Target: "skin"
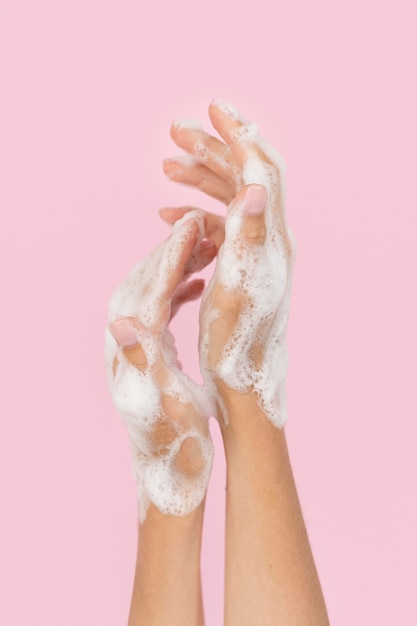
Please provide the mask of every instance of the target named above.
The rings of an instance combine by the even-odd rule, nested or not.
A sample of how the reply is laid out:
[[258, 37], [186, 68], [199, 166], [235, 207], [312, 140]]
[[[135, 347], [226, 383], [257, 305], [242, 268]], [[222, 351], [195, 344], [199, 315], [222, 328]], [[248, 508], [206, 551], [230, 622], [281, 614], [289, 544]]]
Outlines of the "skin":
[[[329, 623], [324, 600], [305, 528], [289, 458], [284, 431], [273, 426], [260, 407], [255, 393], [238, 393], [217, 378], [215, 382], [218, 395], [227, 411], [228, 425], [222, 427], [227, 464], [225, 608], [225, 626], [251, 626], [257, 622], [265, 626], [281, 624], [288, 626], [324, 626]], [[225, 143], [205, 133], [172, 125], [171, 136], [176, 144], [191, 154], [203, 143], [206, 149], [204, 166], [180, 163], [171, 160], [163, 164], [167, 175], [179, 182], [198, 187], [210, 195], [229, 203], [233, 197], [243, 201], [249, 188], [244, 186], [243, 173], [248, 151], [269, 165], [271, 161], [256, 142], [243, 146], [234, 140], [234, 133], [243, 123], [229, 116], [222, 108], [212, 104], [209, 109], [210, 120]], [[215, 283], [210, 304], [220, 311], [220, 317], [210, 328], [210, 358], [216, 363], [237, 321], [239, 308], [235, 298]], [[283, 200], [279, 194], [273, 198], [273, 227], [279, 232], [288, 263], [292, 261], [293, 247], [286, 223]], [[240, 232], [248, 245], [263, 245], [265, 238], [265, 221], [263, 212], [258, 216], [246, 215]], [[219, 245], [222, 240], [222, 221], [213, 215], [208, 221]], [[183, 208], [162, 211], [163, 217], [172, 223], [185, 212]], [[262, 353], [254, 358], [262, 361]]]
[[128, 626], [165, 626], [169, 624], [176, 626], [203, 626], [204, 622], [201, 590], [200, 561], [201, 542], [204, 507], [204, 502], [195, 510], [184, 518], [161, 514], [152, 504], [149, 508], [146, 519], [140, 527], [135, 577]]
[[[204, 498], [199, 506], [189, 514], [181, 517], [163, 514], [152, 503], [148, 508], [145, 520], [140, 523], [136, 569], [129, 620], [129, 626], [162, 626], [167, 624], [187, 626], [202, 626], [204, 622], [202, 603], [200, 571], [200, 556], [204, 503]], [[159, 299], [156, 323], [146, 331], [158, 338], [181, 305], [200, 296], [204, 286], [204, 280], [188, 280], [195, 269], [199, 270], [211, 261], [216, 251], [215, 246], [205, 244], [196, 249], [198, 230], [197, 223], [192, 221], [176, 267], [171, 267], [165, 291]], [[157, 454], [163, 454], [166, 447], [176, 436], [175, 423], [187, 428], [204, 429], [205, 417], [200, 414], [197, 407], [167, 395], [162, 395], [161, 401], [166, 419], [155, 426], [150, 436], [152, 450]], [[147, 366], [146, 354], [136, 336], [136, 331], [140, 325], [135, 318], [123, 317], [110, 324], [110, 330], [119, 347], [119, 354], [138, 370], [144, 370]], [[201, 451], [194, 439], [185, 439], [175, 459], [175, 470], [186, 479], [192, 479], [200, 473], [202, 466]], [[167, 375], [167, 365], [161, 353], [152, 369], [154, 380], [162, 385]], [[121, 361], [116, 357], [113, 363], [113, 374], [117, 373]]]
[[[219, 405], [227, 411], [228, 423], [220, 411], [219, 415], [227, 462], [226, 521], [225, 626], [278, 626], [325, 626], [329, 624], [325, 605], [303, 520], [286, 444], [284, 429], [277, 429], [264, 412], [257, 396], [251, 389], [241, 392], [232, 389], [214, 373], [225, 346], [237, 322], [241, 303], [217, 281], [209, 297], [203, 301], [202, 317], [213, 307], [220, 311], [220, 318], [209, 326], [210, 349], [208, 356]], [[199, 563], [204, 502], [191, 514], [181, 518], [163, 515], [151, 505], [139, 533], [138, 555], [129, 626], [185, 625], [202, 626], [203, 620]], [[198, 188], [228, 205], [232, 202], [258, 202], [258, 215], [246, 213], [241, 224], [241, 238], [247, 245], [263, 246], [265, 239], [265, 193], [250, 193], [254, 186], [245, 185], [243, 170], [249, 152], [271, 167], [271, 162], [256, 140], [243, 146], [235, 140], [235, 133], [244, 122], [231, 116], [220, 106], [212, 104], [209, 110], [210, 120], [222, 139], [213, 137], [203, 131], [174, 124], [170, 132], [174, 142], [191, 155], [200, 157], [195, 160], [171, 159], [164, 162], [164, 171], [172, 179]], [[289, 268], [292, 262], [293, 244], [287, 228], [282, 197], [276, 193], [272, 201], [273, 227], [279, 235]], [[206, 237], [219, 249], [225, 238], [223, 218], [206, 213]], [[163, 208], [159, 215], [172, 225], [192, 208]], [[252, 354], [255, 363], [261, 365], [263, 357], [262, 342], [258, 343]], [[191, 467], [195, 461], [193, 450], [184, 452], [184, 468]], [[134, 356], [124, 348], [126, 359]]]
[[223, 398], [229, 410], [229, 424], [223, 431], [227, 464], [225, 611], [225, 625], [247, 626], [257, 623], [267, 626], [282, 624], [286, 626], [323, 626], [329, 624], [325, 605], [305, 528], [288, 455], [284, 431], [276, 429], [259, 409], [255, 399], [249, 395], [241, 396], [228, 389], [223, 389]]

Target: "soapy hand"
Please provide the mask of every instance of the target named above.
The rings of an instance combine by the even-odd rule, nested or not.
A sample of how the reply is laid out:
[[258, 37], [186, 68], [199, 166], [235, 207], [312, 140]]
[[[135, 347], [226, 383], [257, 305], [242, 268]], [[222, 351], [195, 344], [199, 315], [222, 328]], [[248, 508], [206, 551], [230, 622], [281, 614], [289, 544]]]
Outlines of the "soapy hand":
[[187, 280], [191, 274], [202, 269], [212, 260], [216, 252], [216, 246], [206, 239], [205, 220], [202, 212], [194, 211], [175, 224], [171, 236], [143, 260], [137, 264], [114, 293], [109, 303], [109, 324], [106, 333], [106, 360], [109, 384], [113, 400], [128, 429], [133, 459], [133, 471], [137, 484], [140, 521], [144, 520], [151, 501], [163, 514], [184, 515], [196, 508], [204, 498], [212, 465], [213, 449], [208, 427], [208, 418], [214, 411], [210, 398], [203, 388], [194, 383], [181, 369], [177, 356], [174, 339], [168, 328], [169, 321], [183, 303], [198, 298], [204, 288], [204, 280]]
[[[224, 400], [225, 389], [233, 389], [241, 393], [255, 393], [259, 406], [277, 427], [283, 427], [287, 417], [285, 384], [287, 367], [286, 332], [288, 317], [292, 273], [295, 254], [295, 243], [286, 223], [284, 165], [282, 157], [260, 137], [256, 125], [244, 119], [234, 107], [216, 100], [209, 108], [210, 119], [224, 142], [206, 133], [194, 122], [174, 122], [170, 132], [176, 144], [188, 152], [188, 156], [164, 161], [164, 171], [173, 180], [198, 187], [210, 195], [229, 204], [224, 242], [220, 249], [215, 273], [203, 297], [200, 318], [200, 363], [206, 384], [220, 405], [225, 423], [228, 418]], [[171, 223], [184, 214], [184, 210], [169, 209], [161, 214]], [[211, 221], [220, 228], [220, 218], [212, 216]], [[217, 242], [221, 242], [222, 236], [218, 235]]]

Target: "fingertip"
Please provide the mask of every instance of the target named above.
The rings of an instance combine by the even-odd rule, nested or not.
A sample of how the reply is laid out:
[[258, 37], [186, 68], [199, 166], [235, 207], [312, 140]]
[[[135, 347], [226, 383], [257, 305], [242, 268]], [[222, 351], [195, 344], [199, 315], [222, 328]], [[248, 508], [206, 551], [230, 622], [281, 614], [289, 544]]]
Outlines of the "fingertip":
[[164, 168], [167, 168], [175, 166], [186, 166], [190, 167], [195, 165], [195, 158], [190, 154], [182, 154], [184, 155], [179, 155], [172, 157], [163, 159], [162, 163]]
[[191, 230], [192, 233], [196, 232], [199, 237], [204, 238], [206, 230], [206, 226], [205, 222], [206, 216], [205, 212], [200, 209], [192, 207], [186, 207], [187, 210], [183, 210], [182, 219], [176, 223], [175, 228], [177, 230], [185, 228], [187, 230]]
[[217, 247], [214, 241], [207, 239], [206, 239], [202, 241], [199, 247], [199, 252], [201, 252], [213, 249]]
[[162, 167], [165, 174], [167, 174], [167, 172], [174, 162], [172, 158], [167, 158], [162, 160]]
[[203, 129], [199, 121], [193, 118], [186, 118], [184, 119], [177, 119], [172, 121], [171, 126], [171, 134], [176, 132], [185, 130], [194, 131], [199, 131]]
[[121, 318], [114, 321], [109, 325], [110, 332], [118, 344], [119, 346], [126, 347], [133, 346], [138, 343], [137, 333], [137, 329], [134, 325], [132, 320], [128, 318]]
[[175, 141], [174, 134], [175, 136], [175, 121], [172, 121], [170, 127], [170, 134], [171, 138]]
[[184, 219], [174, 224], [173, 232], [177, 232], [180, 239], [182, 248], [181, 257], [182, 262], [185, 262], [190, 257], [199, 237], [200, 229], [197, 219], [192, 217], [187, 219], [184, 215]]
[[174, 119], [171, 123], [170, 130], [170, 135], [175, 144], [176, 143], [177, 143], [180, 130], [180, 126], [179, 121], [175, 120]]
[[247, 215], [252, 216], [259, 216], [263, 214], [266, 206], [267, 198], [267, 192], [266, 188], [262, 185], [253, 184], [246, 187], [246, 192], [244, 198], [244, 208]]
[[196, 279], [186, 284], [186, 288], [184, 292], [184, 303], [193, 301], [198, 300], [201, 296], [204, 290], [205, 286], [205, 279]]
[[251, 244], [264, 244], [266, 235], [266, 230], [264, 214], [267, 198], [266, 188], [261, 185], [252, 184], [242, 188], [229, 208], [233, 214], [236, 210], [241, 216], [240, 225], [241, 223], [240, 232], [244, 239]]
[[158, 214], [161, 219], [166, 223], [170, 225], [172, 225], [173, 221], [172, 217], [170, 213], [170, 209], [164, 208], [160, 208], [162, 209], [158, 209]]
[[164, 159], [162, 163], [162, 168], [165, 175], [168, 178], [175, 181], [178, 175], [179, 165], [177, 160], [173, 159]]
[[203, 279], [196, 279], [192, 281], [192, 287], [190, 290], [193, 295], [197, 298], [200, 296], [204, 289], [205, 285], [205, 280]]
[[250, 213], [256, 210], [260, 214], [262, 213], [266, 205], [267, 193], [266, 187], [259, 184], [249, 184], [242, 187], [231, 202], [229, 209], [240, 207], [244, 208], [246, 212]]
[[198, 235], [199, 231], [199, 225], [197, 219], [193, 217], [187, 219], [181, 224], [181, 228], [190, 232], [190, 236], [195, 234]]
[[227, 101], [221, 98], [214, 98], [211, 102], [209, 106], [209, 111], [217, 110], [231, 118], [236, 121], [241, 121], [241, 115], [238, 109], [233, 105]]
[[192, 210], [191, 208], [173, 207], [163, 207], [158, 209], [158, 213], [161, 219], [170, 225], [173, 225], [182, 218], [183, 218], [186, 213]]
[[203, 267], [210, 264], [216, 256], [218, 252], [218, 249], [215, 243], [211, 241], [203, 241], [200, 245], [198, 252], [202, 259]]
[[219, 99], [213, 99], [208, 108], [209, 118], [215, 129], [221, 134], [218, 127], [222, 124], [223, 118], [223, 112], [219, 105], [220, 101]]

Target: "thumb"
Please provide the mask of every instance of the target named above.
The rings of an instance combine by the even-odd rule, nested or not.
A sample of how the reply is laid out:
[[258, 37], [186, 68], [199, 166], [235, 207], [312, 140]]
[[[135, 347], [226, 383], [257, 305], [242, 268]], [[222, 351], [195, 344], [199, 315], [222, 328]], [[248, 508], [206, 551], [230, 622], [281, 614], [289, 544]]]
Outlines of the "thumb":
[[267, 200], [267, 191], [265, 187], [261, 185], [253, 184], [243, 188], [244, 195], [241, 199], [241, 205], [243, 209], [242, 218], [241, 235], [248, 244], [258, 244], [262, 245], [265, 241], [266, 231], [264, 216], [265, 208]]
[[[141, 325], [139, 321], [131, 317], [122, 317], [112, 322], [109, 326], [109, 330], [113, 337], [121, 348], [126, 359], [140, 370], [145, 370], [147, 366], [147, 360], [145, 352], [139, 340], [140, 334], [144, 332], [145, 328]], [[115, 372], [118, 363], [114, 363], [113, 366]]]

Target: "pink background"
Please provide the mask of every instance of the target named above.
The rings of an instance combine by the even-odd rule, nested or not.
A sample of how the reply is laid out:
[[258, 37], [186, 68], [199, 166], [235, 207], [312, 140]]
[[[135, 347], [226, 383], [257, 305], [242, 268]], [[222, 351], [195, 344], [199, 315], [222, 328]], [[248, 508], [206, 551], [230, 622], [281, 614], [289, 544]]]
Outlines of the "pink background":
[[[416, 626], [417, 618], [415, 599], [417, 550], [416, 391], [416, 183], [417, 107], [415, 2], [259, 0], [252, 4], [180, 0], [176, 2], [5, 0], [0, 8], [0, 167], [1, 245], [0, 540], [0, 623], [9, 626], [113, 625], [126, 623], [136, 550], [136, 507], [127, 436], [107, 394], [102, 357], [107, 297], [133, 263], [169, 232], [154, 212], [159, 206], [187, 203], [223, 210], [215, 202], [163, 179], [160, 160], [176, 153], [168, 134], [171, 118], [194, 116], [207, 123], [206, 107], [214, 96], [228, 98], [259, 123], [264, 134], [284, 154], [288, 168], [288, 215], [299, 244], [289, 334], [290, 355], [288, 440], [305, 516], [333, 625]], [[221, 625], [222, 601], [224, 462], [219, 444], [208, 501], [203, 562], [207, 626]], [[175, 324], [186, 369], [196, 372], [195, 323], [197, 307], [192, 305]]]

